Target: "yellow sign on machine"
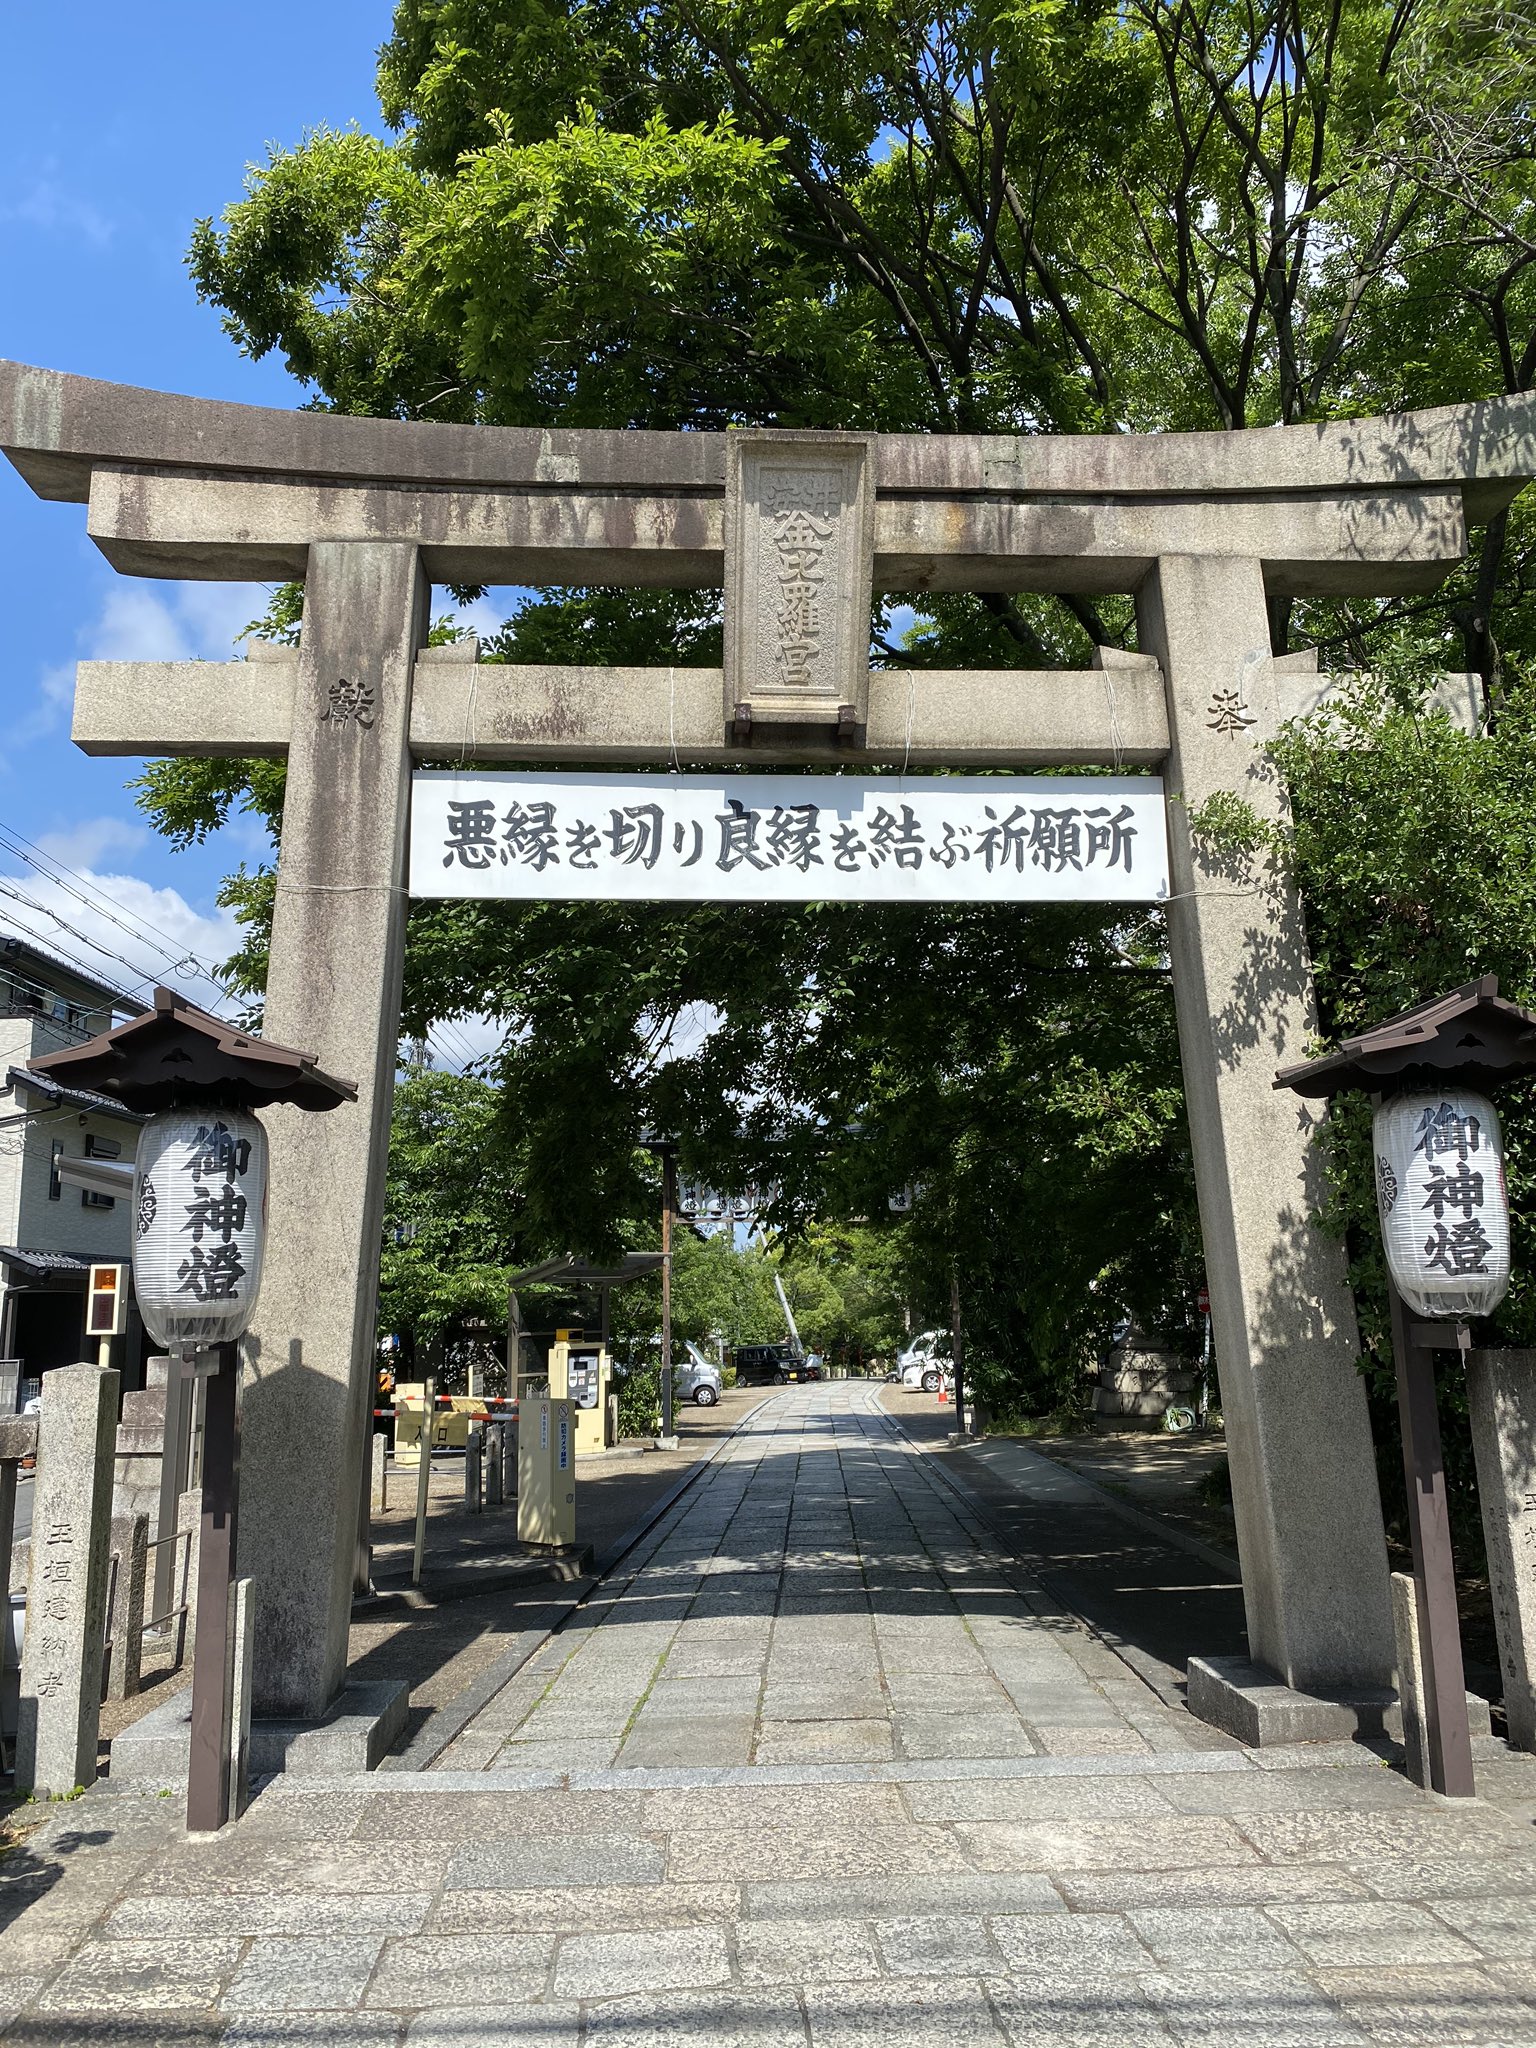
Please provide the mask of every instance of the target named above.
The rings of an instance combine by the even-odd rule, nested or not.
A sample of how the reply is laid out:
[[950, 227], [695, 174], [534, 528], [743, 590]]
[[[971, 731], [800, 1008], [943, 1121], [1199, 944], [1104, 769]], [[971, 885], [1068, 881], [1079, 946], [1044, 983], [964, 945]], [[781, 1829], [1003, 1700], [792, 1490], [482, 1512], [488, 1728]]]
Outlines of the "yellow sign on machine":
[[575, 1543], [575, 1446], [571, 1402], [541, 1396], [525, 1398], [520, 1405], [518, 1432], [518, 1537], [521, 1542], [567, 1547]]

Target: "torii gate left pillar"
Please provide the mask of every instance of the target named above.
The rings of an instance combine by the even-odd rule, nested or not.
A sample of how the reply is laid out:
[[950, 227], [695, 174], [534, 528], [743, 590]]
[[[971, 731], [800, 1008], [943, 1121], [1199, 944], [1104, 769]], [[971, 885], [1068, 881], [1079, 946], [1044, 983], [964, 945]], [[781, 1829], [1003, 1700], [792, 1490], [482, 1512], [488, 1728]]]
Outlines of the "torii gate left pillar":
[[280, 1043], [323, 1039], [323, 1059], [358, 1084], [358, 1100], [323, 1119], [284, 1109], [270, 1112], [272, 1214], [306, 1217], [308, 1228], [273, 1230], [247, 1356], [242, 1427], [244, 1458], [258, 1478], [242, 1502], [241, 1569], [256, 1576], [255, 1707], [265, 1717], [312, 1720], [323, 1713], [344, 1683], [362, 1471], [375, 1378], [376, 1269], [383, 1222], [384, 1174], [366, 1165], [386, 1158], [398, 1043], [406, 909], [403, 881], [410, 784], [409, 723], [413, 665], [425, 638], [430, 592], [415, 545], [360, 540], [317, 543], [308, 553], [302, 639], [296, 670], [264, 1027]]

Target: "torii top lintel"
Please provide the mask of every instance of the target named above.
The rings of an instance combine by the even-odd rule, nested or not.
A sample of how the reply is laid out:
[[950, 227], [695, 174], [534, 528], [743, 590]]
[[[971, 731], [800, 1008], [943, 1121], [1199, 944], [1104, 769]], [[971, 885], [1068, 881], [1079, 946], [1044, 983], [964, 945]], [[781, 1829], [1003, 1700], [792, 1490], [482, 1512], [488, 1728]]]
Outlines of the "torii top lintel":
[[[395, 421], [263, 408], [162, 393], [0, 362], [0, 447], [40, 497], [90, 503], [90, 531], [111, 562], [128, 573], [200, 577], [301, 575], [313, 540], [392, 537], [417, 541], [434, 579], [709, 586], [722, 580], [727, 434], [486, 427]], [[1525, 395], [1373, 419], [1222, 433], [1092, 436], [750, 433], [757, 445], [847, 442], [866, 450], [872, 488], [874, 580], [877, 588], [1132, 589], [1159, 554], [1246, 554], [1263, 560], [1267, 586], [1283, 594], [1430, 589], [1464, 551], [1466, 527], [1502, 509], [1536, 473], [1536, 399]]]

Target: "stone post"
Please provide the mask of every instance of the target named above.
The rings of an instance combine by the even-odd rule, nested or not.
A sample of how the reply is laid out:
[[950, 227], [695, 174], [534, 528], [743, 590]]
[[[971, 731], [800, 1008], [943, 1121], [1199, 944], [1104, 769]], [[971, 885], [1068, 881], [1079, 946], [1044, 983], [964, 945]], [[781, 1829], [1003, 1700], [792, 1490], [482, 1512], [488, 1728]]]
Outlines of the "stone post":
[[251, 1626], [253, 1582], [247, 1576], [232, 1580], [228, 1590], [229, 1606], [228, 1639], [230, 1648], [231, 1692], [229, 1779], [229, 1819], [237, 1819], [249, 1806], [251, 1786], [250, 1757], [254, 1639]]
[[255, 1713], [260, 1716], [318, 1719], [341, 1687], [362, 1502], [362, 1455], [374, 1384], [374, 1330], [387, 1137], [397, 1051], [405, 920], [404, 865], [410, 779], [409, 704], [415, 654], [424, 640], [429, 589], [414, 544], [360, 541], [314, 543], [309, 552], [264, 1022], [272, 1039], [311, 1051], [326, 1070], [357, 1083], [358, 1101], [321, 1116], [281, 1106], [263, 1114], [271, 1138], [270, 1223], [262, 1288], [250, 1336], [242, 1418], [244, 1475], [240, 1570], [255, 1581]]
[[1431, 1783], [1425, 1719], [1425, 1680], [1420, 1632], [1417, 1583], [1412, 1574], [1395, 1572], [1390, 1575], [1391, 1598], [1396, 1644], [1397, 1690], [1402, 1723], [1406, 1775], [1414, 1783], [1427, 1790]]
[[371, 1442], [370, 1508], [374, 1511], [384, 1511], [388, 1506], [387, 1484], [388, 1468], [387, 1464], [388, 1440], [383, 1432], [374, 1432]]
[[164, 1428], [156, 1535], [161, 1540], [155, 1552], [152, 1614], [167, 1613], [175, 1604], [177, 1544], [163, 1540], [177, 1534], [178, 1502], [191, 1481], [192, 1447], [200, 1382], [191, 1375], [188, 1362], [177, 1356], [150, 1359], [147, 1369], [148, 1389], [163, 1393]]
[[1473, 1351], [1466, 1360], [1469, 1409], [1510, 1744], [1518, 1749], [1536, 1750], [1536, 1351], [1507, 1349]]
[[18, 1412], [20, 1361], [0, 1359], [0, 1418], [12, 1416]]
[[111, 1648], [107, 1680], [108, 1697], [120, 1700], [136, 1696], [140, 1690], [142, 1659], [142, 1632], [147, 1571], [148, 1515], [113, 1515], [110, 1525], [110, 1548], [117, 1561], [114, 1579], [110, 1633]]
[[1261, 565], [1255, 559], [1179, 556], [1161, 558], [1138, 597], [1139, 646], [1163, 665], [1169, 720], [1170, 951], [1186, 1098], [1230, 1463], [1251, 1657], [1298, 1689], [1386, 1683], [1395, 1663], [1388, 1569], [1364, 1386], [1355, 1369], [1360, 1346], [1343, 1253], [1308, 1220], [1323, 1199], [1322, 1167], [1307, 1106], [1271, 1087], [1277, 1066], [1302, 1057], [1317, 1026], [1300, 904], [1293, 889], [1262, 855], [1252, 862], [1200, 856], [1186, 819], [1217, 791], [1233, 791], [1268, 821], [1284, 817], [1285, 796], [1259, 744], [1279, 722]]
[[44, 1376], [31, 1545], [31, 1562], [20, 1693], [16, 1786], [43, 1799], [95, 1783], [109, 1568], [109, 1524], [119, 1384], [117, 1371], [84, 1364], [55, 1369]]

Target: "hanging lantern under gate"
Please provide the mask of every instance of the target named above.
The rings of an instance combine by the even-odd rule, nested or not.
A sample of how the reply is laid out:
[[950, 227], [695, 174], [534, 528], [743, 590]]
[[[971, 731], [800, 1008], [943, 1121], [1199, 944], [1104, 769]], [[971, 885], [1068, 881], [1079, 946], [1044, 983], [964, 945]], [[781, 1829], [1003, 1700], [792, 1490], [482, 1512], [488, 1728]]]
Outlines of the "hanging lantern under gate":
[[151, 1337], [162, 1346], [212, 1345], [237, 1339], [248, 1326], [260, 1286], [266, 1218], [268, 1154], [266, 1132], [256, 1117], [240, 1110], [173, 1109], [152, 1116], [140, 1135], [136, 1158], [133, 1201], [133, 1279], [141, 1314]]
[[1454, 1085], [1390, 1097], [1376, 1110], [1373, 1127], [1378, 1208], [1389, 1270], [1407, 1306], [1420, 1315], [1463, 1318], [1489, 1315], [1503, 1299], [1510, 1278], [1510, 1234], [1501, 1127], [1495, 1106], [1484, 1095]]

